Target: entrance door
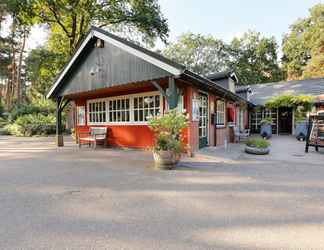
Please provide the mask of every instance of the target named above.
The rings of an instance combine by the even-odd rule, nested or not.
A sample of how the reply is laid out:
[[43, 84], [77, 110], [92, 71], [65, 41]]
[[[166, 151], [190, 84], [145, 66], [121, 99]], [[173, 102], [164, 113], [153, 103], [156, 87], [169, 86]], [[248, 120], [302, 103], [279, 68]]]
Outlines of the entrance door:
[[292, 132], [292, 109], [290, 108], [279, 108], [279, 112], [278, 116], [279, 120], [278, 122], [279, 124], [279, 130], [278, 132], [282, 134], [291, 134]]
[[208, 95], [200, 93], [199, 96], [199, 148], [201, 148], [207, 146], [208, 142], [208, 99]]

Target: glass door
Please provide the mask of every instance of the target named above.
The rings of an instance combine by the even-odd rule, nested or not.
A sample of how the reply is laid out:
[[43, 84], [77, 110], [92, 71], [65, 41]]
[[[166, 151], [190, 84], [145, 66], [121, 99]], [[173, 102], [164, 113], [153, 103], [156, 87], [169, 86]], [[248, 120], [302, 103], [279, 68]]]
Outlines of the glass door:
[[199, 149], [208, 145], [208, 95], [200, 93], [199, 96]]

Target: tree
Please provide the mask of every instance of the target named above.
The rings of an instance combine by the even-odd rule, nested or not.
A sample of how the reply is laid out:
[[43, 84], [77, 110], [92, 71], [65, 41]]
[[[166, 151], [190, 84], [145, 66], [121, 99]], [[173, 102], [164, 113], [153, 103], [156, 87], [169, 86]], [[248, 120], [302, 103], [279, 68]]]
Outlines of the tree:
[[177, 42], [173, 43], [166, 47], [163, 53], [165, 56], [181, 64], [185, 65], [189, 69], [199, 74], [207, 75], [208, 74], [224, 70], [226, 67], [226, 62], [225, 60], [228, 56], [226, 46], [221, 40], [216, 39], [211, 36], [204, 36], [200, 34], [194, 34], [190, 32], [180, 36]]
[[310, 16], [306, 18], [297, 20], [294, 24], [290, 26], [290, 32], [284, 36], [283, 43], [283, 58], [282, 58], [284, 69], [287, 71], [288, 79], [302, 79], [314, 77], [324, 77], [324, 4], [319, 4], [310, 9]]
[[6, 94], [5, 101], [7, 110], [11, 109], [14, 102], [20, 105], [22, 96], [23, 72], [26, 40], [29, 32], [30, 27], [32, 24], [32, 18], [30, 14], [30, 2], [27, 0], [6, 0], [2, 2], [1, 20], [6, 19], [11, 20], [10, 28], [10, 32], [8, 36], [4, 38], [0, 38], [4, 47], [2, 51], [2, 56], [5, 63], [6, 69], [2, 68], [3, 76], [7, 76], [6, 83]]
[[273, 37], [269, 38], [261, 37], [260, 33], [249, 31], [240, 38], [234, 38], [230, 44], [226, 44], [222, 41], [209, 36], [197, 35], [190, 33], [185, 34], [180, 37], [177, 42], [170, 45], [163, 51], [164, 55], [184, 65], [194, 72], [206, 75], [210, 73], [219, 72], [228, 69], [234, 70], [238, 76], [241, 84], [251, 84], [282, 80], [283, 74], [279, 66], [277, 55], [277, 51], [278, 45]]
[[26, 79], [31, 85], [31, 95], [38, 93], [45, 97], [48, 91], [52, 84], [52, 82], [55, 77], [59, 72], [59, 66], [63, 64], [65, 60], [64, 55], [55, 53], [51, 51], [45, 46], [39, 47], [30, 51], [26, 60]]
[[37, 16], [38, 22], [48, 24], [51, 32], [49, 44], [52, 50], [61, 49], [55, 52], [64, 52], [67, 56], [71, 55], [86, 33], [90, 25], [96, 25], [102, 27], [107, 27], [121, 24], [129, 27], [133, 27], [137, 30], [151, 38], [155, 38], [159, 37], [165, 42], [169, 31], [167, 21], [163, 16], [158, 5], [157, 0], [127, 0], [121, 1], [99, 0], [56, 0], [33, 0], [33, 14]]
[[284, 76], [279, 66], [277, 55], [278, 46], [274, 37], [267, 38], [261, 36], [260, 32], [248, 31], [240, 38], [234, 38], [230, 44], [230, 56], [227, 65], [236, 72], [241, 84], [250, 84], [263, 83], [282, 80]]

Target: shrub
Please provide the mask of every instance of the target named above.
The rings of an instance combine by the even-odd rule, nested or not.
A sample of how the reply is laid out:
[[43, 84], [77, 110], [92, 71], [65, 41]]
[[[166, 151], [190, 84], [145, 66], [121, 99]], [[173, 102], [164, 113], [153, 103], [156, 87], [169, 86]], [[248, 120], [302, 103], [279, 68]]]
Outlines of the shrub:
[[11, 124], [6, 126], [6, 128], [9, 132], [12, 135], [21, 136], [44, 135], [54, 134], [56, 130], [55, 123], [55, 116], [53, 115], [33, 114], [29, 114], [27, 115], [20, 116]]
[[260, 124], [263, 125], [271, 125], [272, 123], [272, 118], [270, 117], [266, 117], [260, 121]]
[[149, 119], [149, 128], [153, 131], [155, 140], [155, 144], [153, 150], [156, 151], [165, 151], [169, 150], [179, 154], [182, 151], [183, 147], [180, 136], [182, 130], [187, 127], [187, 119], [184, 114], [177, 113], [176, 110], [172, 110], [162, 116], [157, 117]]
[[266, 148], [270, 146], [270, 142], [262, 138], [252, 138], [247, 140], [246, 145], [250, 147], [262, 148]]

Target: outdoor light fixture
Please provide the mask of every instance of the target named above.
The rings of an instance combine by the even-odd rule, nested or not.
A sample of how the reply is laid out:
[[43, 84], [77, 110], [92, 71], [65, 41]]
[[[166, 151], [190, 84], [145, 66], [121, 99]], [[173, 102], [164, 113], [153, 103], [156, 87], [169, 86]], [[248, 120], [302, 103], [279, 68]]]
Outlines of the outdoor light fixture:
[[95, 45], [96, 48], [104, 48], [104, 41], [100, 39], [97, 39]]

